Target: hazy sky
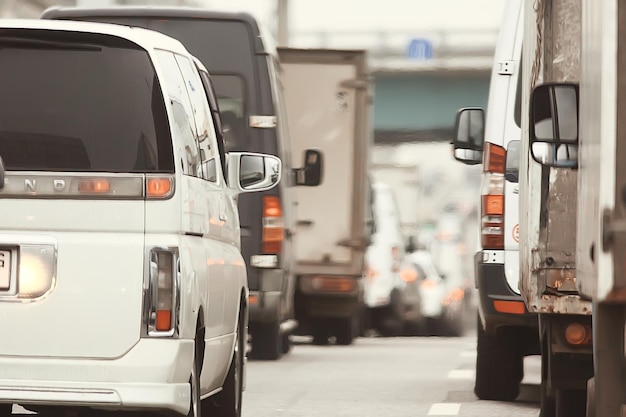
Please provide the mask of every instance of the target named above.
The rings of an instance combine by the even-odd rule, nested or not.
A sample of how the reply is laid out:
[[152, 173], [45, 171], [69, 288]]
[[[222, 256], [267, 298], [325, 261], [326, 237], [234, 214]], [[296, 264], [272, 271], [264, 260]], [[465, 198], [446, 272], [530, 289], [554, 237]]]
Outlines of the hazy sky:
[[[467, 29], [497, 28], [503, 11], [505, 0], [290, 0], [290, 31], [327, 30], [331, 31], [376, 30], [385, 30], [389, 29], [408, 30]], [[204, 0], [210, 7], [228, 10], [243, 10], [251, 12], [270, 27], [275, 21], [276, 0]]]

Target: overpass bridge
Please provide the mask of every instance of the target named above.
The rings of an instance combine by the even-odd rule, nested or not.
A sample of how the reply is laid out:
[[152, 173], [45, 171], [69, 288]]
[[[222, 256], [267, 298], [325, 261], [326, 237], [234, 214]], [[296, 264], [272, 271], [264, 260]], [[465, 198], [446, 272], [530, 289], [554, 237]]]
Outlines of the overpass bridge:
[[429, 31], [407, 30], [324, 32], [289, 32], [289, 45], [293, 47], [367, 49], [375, 84], [374, 113], [375, 144], [440, 141], [449, 141], [453, 131], [456, 112], [460, 107], [475, 106], [486, 108], [490, 74], [497, 36], [497, 28], [483, 29], [462, 29]]

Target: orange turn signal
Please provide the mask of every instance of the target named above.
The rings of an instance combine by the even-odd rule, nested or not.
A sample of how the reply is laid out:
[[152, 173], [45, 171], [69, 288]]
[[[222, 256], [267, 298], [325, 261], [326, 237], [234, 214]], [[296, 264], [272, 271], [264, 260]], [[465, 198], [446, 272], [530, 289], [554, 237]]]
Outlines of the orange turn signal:
[[524, 314], [526, 311], [524, 303], [521, 301], [512, 301], [494, 300], [493, 304], [496, 311], [503, 313], [516, 314]]
[[170, 178], [147, 178], [146, 190], [147, 196], [153, 198], [159, 198], [166, 197], [170, 192], [172, 187], [172, 183]]
[[156, 330], [161, 331], [166, 331], [171, 329], [171, 310], [157, 310], [156, 315]]

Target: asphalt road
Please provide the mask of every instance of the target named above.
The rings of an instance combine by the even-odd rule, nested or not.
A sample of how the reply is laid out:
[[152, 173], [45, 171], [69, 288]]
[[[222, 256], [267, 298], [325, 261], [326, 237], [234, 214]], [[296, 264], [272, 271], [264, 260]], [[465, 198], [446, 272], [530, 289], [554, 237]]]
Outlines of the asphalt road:
[[510, 403], [477, 400], [473, 392], [476, 338], [471, 331], [469, 336], [458, 338], [425, 337], [399, 338], [360, 337], [353, 346], [312, 346], [306, 338], [301, 338], [289, 354], [278, 361], [248, 361], [246, 387], [244, 395], [243, 417], [325, 417], [336, 416], [357, 417], [474, 416], [538, 416], [539, 402], [540, 362], [538, 357], [528, 357], [525, 362], [525, 376], [520, 395], [516, 401]]

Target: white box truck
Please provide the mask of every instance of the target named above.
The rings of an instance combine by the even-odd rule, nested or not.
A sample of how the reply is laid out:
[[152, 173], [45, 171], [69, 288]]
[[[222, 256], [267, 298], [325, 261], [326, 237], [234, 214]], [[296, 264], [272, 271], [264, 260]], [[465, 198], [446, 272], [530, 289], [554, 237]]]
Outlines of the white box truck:
[[572, 160], [578, 167], [577, 198], [572, 206], [576, 214], [576, 281], [578, 292], [592, 301], [592, 327], [594, 375], [588, 382], [586, 416], [609, 417], [624, 416], [626, 411], [625, 335], [626, 313], [626, 174], [626, 165], [621, 163], [626, 157], [626, 120], [623, 116], [626, 104], [626, 47], [626, 4], [613, 0], [599, 2], [581, 2], [581, 36], [574, 42], [580, 49], [580, 83], [561, 83], [538, 87], [550, 93], [545, 95], [537, 88], [531, 99], [530, 114], [539, 122], [544, 118], [552, 122], [552, 132], [543, 132], [538, 127], [530, 132], [530, 149], [540, 151], [551, 164], [563, 165]]
[[315, 344], [325, 344], [334, 336], [337, 344], [351, 344], [360, 331], [360, 319], [363, 309], [363, 293], [361, 279], [363, 272], [364, 252], [369, 242], [369, 197], [367, 175], [369, 149], [373, 140], [371, 121], [371, 80], [368, 72], [366, 52], [361, 50], [338, 50], [278, 48], [283, 73], [281, 77], [284, 84], [291, 142], [291, 154], [295, 159], [304, 149], [315, 148], [325, 153], [324, 174], [321, 184], [317, 188], [297, 189], [297, 225], [298, 243], [295, 249], [297, 285], [295, 293], [295, 312], [299, 326], [296, 334], [312, 335]]

